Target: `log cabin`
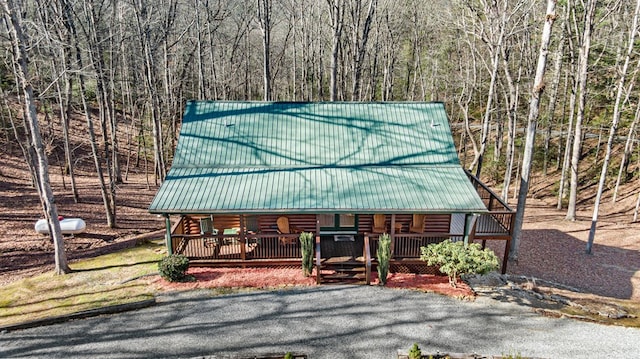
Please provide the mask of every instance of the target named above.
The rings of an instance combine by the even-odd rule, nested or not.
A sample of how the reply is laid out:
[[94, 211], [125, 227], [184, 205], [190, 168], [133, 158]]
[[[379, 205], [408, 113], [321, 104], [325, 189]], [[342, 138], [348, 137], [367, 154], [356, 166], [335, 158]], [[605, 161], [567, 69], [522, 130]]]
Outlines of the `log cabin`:
[[391, 271], [431, 271], [420, 259], [420, 247], [448, 239], [463, 241], [503, 240], [505, 244], [502, 272], [506, 272], [506, 261], [512, 233], [514, 212], [482, 182], [463, 169], [459, 161], [444, 104], [439, 102], [259, 102], [191, 101], [187, 103], [171, 168], [149, 207], [150, 213], [164, 216], [166, 224], [166, 242], [169, 254], [182, 254], [189, 257], [191, 265], [224, 266], [264, 266], [299, 265], [301, 260], [299, 232], [312, 232], [315, 239], [315, 262], [317, 283], [360, 278], [369, 283], [376, 260], [377, 240], [382, 233], [388, 233], [392, 240]]

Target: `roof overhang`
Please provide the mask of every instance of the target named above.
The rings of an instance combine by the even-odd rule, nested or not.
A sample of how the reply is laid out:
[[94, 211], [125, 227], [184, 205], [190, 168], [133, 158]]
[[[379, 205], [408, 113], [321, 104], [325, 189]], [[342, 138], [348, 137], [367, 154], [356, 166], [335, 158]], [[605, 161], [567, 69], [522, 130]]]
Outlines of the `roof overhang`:
[[363, 166], [359, 167], [330, 167], [275, 169], [227, 169], [173, 168], [162, 185], [149, 209], [150, 213], [167, 214], [236, 214], [303, 213], [486, 213], [487, 209], [460, 166], [439, 167], [387, 167]]

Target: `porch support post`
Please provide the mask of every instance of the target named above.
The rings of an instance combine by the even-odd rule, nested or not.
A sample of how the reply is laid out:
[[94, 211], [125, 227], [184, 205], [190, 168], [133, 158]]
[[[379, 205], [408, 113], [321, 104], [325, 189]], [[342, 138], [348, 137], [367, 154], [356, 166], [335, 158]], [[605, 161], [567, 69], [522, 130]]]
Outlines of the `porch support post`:
[[391, 214], [390, 234], [391, 239], [390, 250], [390, 259], [393, 259], [394, 247], [395, 242], [395, 238], [396, 232], [395, 234], [396, 226], [396, 214]]
[[170, 215], [168, 214], [164, 214], [165, 219], [166, 233], [165, 238], [167, 249], [168, 256], [169, 255], [173, 255], [173, 250], [171, 232], [171, 226]]
[[244, 215], [239, 215], [240, 232], [239, 236], [241, 249], [241, 258], [243, 262], [246, 260], [246, 227], [245, 223], [246, 223]]
[[479, 214], [467, 214], [469, 213], [465, 214], [464, 238], [464, 243], [465, 247], [474, 239], [475, 235], [475, 229], [477, 221], [478, 215]]
[[320, 241], [321, 243], [320, 234], [320, 221], [318, 216], [316, 213], [316, 223], [315, 244], [316, 276], [316, 282], [317, 284], [321, 284], [321, 248]]
[[364, 238], [364, 254], [363, 252], [365, 263], [365, 280], [367, 285], [371, 285], [371, 273], [372, 263], [371, 252], [370, 248], [369, 235], [365, 233]]

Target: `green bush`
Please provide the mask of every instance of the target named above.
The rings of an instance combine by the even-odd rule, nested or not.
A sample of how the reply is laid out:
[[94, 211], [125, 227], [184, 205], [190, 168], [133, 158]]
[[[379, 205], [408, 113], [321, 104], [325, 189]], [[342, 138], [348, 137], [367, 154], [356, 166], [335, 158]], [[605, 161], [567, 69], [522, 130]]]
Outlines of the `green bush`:
[[377, 256], [378, 263], [377, 267], [378, 277], [381, 285], [385, 285], [389, 271], [389, 265], [391, 254], [390, 245], [391, 247], [391, 240], [389, 234], [385, 233], [380, 236], [378, 241]]
[[450, 284], [456, 288], [456, 281], [459, 276], [466, 274], [485, 274], [498, 268], [498, 257], [489, 249], [482, 250], [480, 245], [476, 243], [472, 243], [466, 246], [463, 242], [453, 242], [447, 240], [436, 244], [431, 244], [426, 247], [421, 247], [421, 260], [425, 261], [429, 265], [433, 265], [438, 266], [441, 272], [448, 275]]
[[180, 281], [184, 281], [186, 277], [186, 272], [189, 266], [189, 261], [187, 257], [183, 255], [174, 255], [176, 254], [165, 257], [159, 261], [158, 266], [160, 276], [166, 280], [172, 282]]
[[414, 343], [408, 354], [408, 358], [411, 359], [421, 359], [422, 357], [421, 349], [419, 347], [417, 343]]
[[307, 277], [311, 275], [313, 268], [313, 262], [314, 246], [313, 233], [306, 232], [302, 232], [299, 237], [301, 245], [302, 263], [303, 276]]

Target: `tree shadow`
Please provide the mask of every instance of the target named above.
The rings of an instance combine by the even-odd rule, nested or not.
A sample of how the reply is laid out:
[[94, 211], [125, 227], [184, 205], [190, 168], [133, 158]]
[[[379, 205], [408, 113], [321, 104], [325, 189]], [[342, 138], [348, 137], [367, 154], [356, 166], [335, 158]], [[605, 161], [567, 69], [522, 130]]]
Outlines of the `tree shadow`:
[[[634, 286], [634, 281], [640, 280], [636, 274], [640, 269], [640, 252], [633, 250], [594, 243], [592, 254], [586, 254], [586, 242], [556, 229], [538, 229], [536, 230], [523, 230], [519, 252], [519, 258], [517, 263], [509, 262], [507, 273], [515, 275], [538, 278], [553, 282], [585, 292], [603, 296], [625, 299], [637, 298], [640, 294]], [[492, 243], [488, 244], [500, 257], [504, 252], [500, 245]]]

